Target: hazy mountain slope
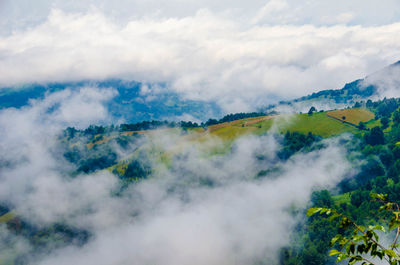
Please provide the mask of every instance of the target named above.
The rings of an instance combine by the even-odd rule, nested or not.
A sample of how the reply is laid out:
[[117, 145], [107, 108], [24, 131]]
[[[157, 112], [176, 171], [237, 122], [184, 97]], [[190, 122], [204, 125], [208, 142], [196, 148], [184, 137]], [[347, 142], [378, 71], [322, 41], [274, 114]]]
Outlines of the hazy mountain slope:
[[314, 105], [318, 110], [320, 109], [329, 110], [327, 109], [343, 108], [358, 101], [371, 99], [374, 100], [386, 97], [398, 97], [400, 94], [400, 61], [399, 61], [365, 77], [346, 84], [342, 89], [322, 90], [303, 97], [288, 101], [282, 101], [275, 105], [271, 105], [266, 109], [276, 109], [281, 111], [287, 109], [288, 107], [292, 110], [301, 111], [308, 111], [311, 105]]
[[141, 83], [133, 81], [111, 80], [104, 81], [88, 81], [65, 83], [33, 84], [17, 87], [0, 88], [0, 109], [12, 107], [19, 108], [28, 104], [30, 100], [44, 99], [45, 94], [63, 90], [68, 88], [74, 90], [87, 86], [103, 88], [113, 88], [117, 92], [114, 98], [108, 104], [108, 111], [117, 119], [121, 119], [127, 122], [135, 122], [155, 119], [160, 120], [168, 118], [171, 119], [181, 119], [204, 120], [210, 117], [220, 116], [221, 112], [220, 108], [214, 103], [182, 99], [178, 94], [161, 89], [163, 85], [145, 85], [143, 88]]
[[[17, 87], [0, 88], [0, 109], [11, 107], [19, 108], [28, 104], [30, 100], [43, 99], [46, 93], [51, 93], [69, 88], [76, 89], [87, 86], [95, 86], [101, 88], [113, 88], [117, 92], [115, 97], [108, 104], [108, 110], [118, 120], [124, 120], [128, 122], [135, 122], [155, 119], [159, 120], [164, 119], [189, 120], [203, 121], [211, 117], [219, 117], [223, 115], [221, 108], [214, 102], [197, 101], [184, 99], [177, 94], [166, 89], [164, 84], [148, 85], [133, 81], [111, 79], [103, 81], [88, 81], [24, 85]], [[342, 89], [330, 90], [324, 90], [290, 101], [282, 101], [265, 109], [268, 111], [273, 109], [282, 112], [290, 111], [301, 112], [309, 111], [310, 106], [314, 106], [319, 110], [325, 110], [345, 107], [358, 101], [388, 97], [397, 97], [399, 93], [400, 75], [400, 61], [362, 79], [356, 80], [345, 85]]]

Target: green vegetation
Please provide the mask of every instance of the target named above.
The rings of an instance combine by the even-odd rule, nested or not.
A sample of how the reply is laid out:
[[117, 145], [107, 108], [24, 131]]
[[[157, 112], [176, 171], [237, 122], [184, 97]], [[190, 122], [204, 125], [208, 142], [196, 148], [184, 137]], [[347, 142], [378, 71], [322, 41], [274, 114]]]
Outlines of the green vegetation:
[[284, 132], [289, 131], [293, 132], [295, 131], [300, 132], [305, 134], [309, 132], [324, 137], [329, 137], [334, 135], [338, 135], [345, 132], [357, 132], [358, 130], [349, 125], [340, 122], [327, 116], [325, 112], [315, 113], [311, 116], [307, 114], [299, 114], [289, 118], [290, 120], [277, 120], [277, 126], [280, 132]]
[[[285, 133], [286, 131], [295, 132], [306, 134], [310, 132], [321, 137], [330, 137], [334, 135], [338, 135], [345, 132], [349, 132], [354, 133], [360, 131], [353, 126], [352, 126], [331, 118], [324, 112], [319, 113], [314, 113], [313, 115], [303, 114], [299, 114], [280, 116], [276, 116], [266, 120], [257, 121], [257, 119], [243, 119], [234, 123], [215, 125], [220, 127], [212, 127], [212, 134], [228, 140], [234, 139], [245, 134], [251, 133], [259, 135], [267, 132], [272, 128], [275, 122], [277, 130], [281, 133]], [[252, 121], [255, 123], [247, 124]]]
[[[398, 238], [400, 234], [400, 206], [396, 203], [387, 201], [387, 195], [371, 193], [373, 198], [383, 204], [379, 209], [380, 212], [385, 211], [391, 215], [390, 221], [386, 221], [383, 225], [380, 224], [365, 226], [357, 224], [352, 218], [343, 214], [332, 208], [310, 208], [307, 212], [308, 217], [316, 214], [320, 214], [331, 222], [338, 220], [340, 228], [344, 230], [333, 237], [330, 241], [330, 247], [336, 247], [330, 251], [329, 256], [337, 256], [336, 262], [347, 260], [348, 264], [354, 264], [357, 262], [367, 265], [374, 265], [377, 259], [390, 265], [395, 265], [400, 264], [400, 255], [398, 252]], [[380, 239], [378, 232], [384, 232], [388, 231], [397, 230], [390, 245], [385, 245]], [[387, 219], [387, 216], [383, 215], [383, 220]]]
[[[293, 238], [292, 246], [282, 250], [281, 264], [333, 264], [336, 260], [329, 257], [328, 253], [332, 246], [331, 238], [335, 238], [335, 242], [345, 242], [338, 248], [345, 247], [342, 251], [334, 251], [330, 254], [337, 255], [339, 260], [347, 259], [352, 264], [360, 259], [359, 254], [369, 254], [373, 256], [388, 255], [392, 253], [379, 248], [374, 249], [370, 239], [375, 238], [374, 229], [382, 230], [378, 224], [390, 217], [388, 214], [380, 215], [381, 202], [370, 200], [370, 194], [387, 194], [387, 199], [398, 205], [400, 201], [400, 150], [397, 144], [400, 140], [400, 119], [396, 119], [398, 114], [399, 100], [385, 99], [381, 101], [368, 103], [369, 109], [378, 117], [383, 115], [389, 119], [391, 125], [383, 132], [382, 128], [374, 126], [371, 130], [364, 133], [364, 138], [356, 138], [348, 144], [348, 151], [359, 154], [352, 160], [364, 162], [357, 167], [359, 173], [352, 178], [343, 180], [338, 186], [339, 190], [338, 194], [333, 197], [329, 191], [317, 191], [313, 194], [311, 207], [323, 212], [324, 216], [330, 217], [334, 216], [332, 220], [312, 216], [301, 227], [297, 227], [296, 231], [297, 237]], [[344, 224], [348, 225], [358, 224], [369, 237], [364, 239], [362, 234], [350, 234], [346, 232]], [[360, 245], [367, 244], [359, 248], [354, 245], [348, 243], [352, 241]], [[334, 208], [334, 211], [324, 210], [323, 209]], [[299, 244], [303, 244], [303, 248], [298, 248]], [[386, 231], [391, 229], [387, 226]]]
[[[120, 196], [126, 188], [157, 175], [158, 170], [173, 169], [175, 160], [185, 156], [185, 151], [193, 145], [199, 146], [199, 150], [205, 158], [215, 155], [228, 155], [237, 138], [249, 135], [261, 135], [271, 132], [279, 144], [274, 154], [276, 164], [272, 167], [257, 169], [254, 178], [274, 177], [279, 174], [280, 165], [289, 160], [297, 153], [307, 153], [324, 147], [324, 139], [344, 133], [353, 133], [355, 137], [343, 140], [340, 144], [347, 148], [349, 159], [358, 173], [342, 181], [333, 191], [323, 190], [316, 191], [312, 194], [310, 207], [321, 209], [333, 208], [339, 213], [349, 217], [355, 223], [366, 226], [376, 224], [379, 203], [369, 200], [370, 193], [387, 193], [389, 199], [395, 203], [400, 203], [400, 121], [399, 100], [387, 99], [377, 102], [360, 103], [357, 108], [326, 112], [316, 112], [315, 107], [310, 113], [302, 114], [265, 116], [260, 113], [240, 114], [230, 114], [221, 119], [199, 125], [188, 122], [173, 123], [152, 121], [114, 126], [91, 126], [83, 131], [68, 127], [58, 139], [62, 157], [71, 163], [70, 177], [74, 177], [101, 170], [107, 170], [117, 176], [119, 185], [113, 191], [113, 195]], [[339, 233], [345, 235], [339, 221], [331, 221], [313, 216], [306, 221], [298, 223], [293, 234], [292, 244], [282, 249], [279, 263], [283, 265], [295, 265], [331, 264], [335, 261], [327, 255], [331, 247], [329, 240]], [[28, 220], [22, 220], [12, 211], [4, 206], [0, 216], [0, 224], [6, 224], [12, 232], [24, 234], [30, 239], [38, 252], [43, 245], [57, 242], [56, 246], [64, 246], [78, 238], [80, 243], [87, 241], [90, 235], [83, 231], [73, 229], [62, 224], [51, 225], [43, 228], [31, 227]], [[200, 179], [198, 185], [213, 185], [212, 181]], [[165, 145], [160, 144], [164, 135], [172, 143]], [[293, 212], [302, 212], [294, 207]], [[256, 159], [266, 159], [261, 156]]]

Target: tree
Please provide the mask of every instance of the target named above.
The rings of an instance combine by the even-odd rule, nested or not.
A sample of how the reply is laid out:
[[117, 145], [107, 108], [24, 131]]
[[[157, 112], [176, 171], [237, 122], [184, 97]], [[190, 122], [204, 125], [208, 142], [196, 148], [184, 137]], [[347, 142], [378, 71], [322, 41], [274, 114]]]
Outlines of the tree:
[[381, 120], [382, 128], [385, 129], [388, 127], [390, 121], [388, 117], [385, 116], [381, 118]]
[[387, 232], [383, 225], [377, 224], [366, 227], [359, 225], [350, 218], [338, 212], [337, 210], [329, 208], [310, 208], [306, 213], [310, 217], [318, 213], [332, 222], [339, 219], [340, 227], [344, 230], [350, 230], [349, 233], [342, 233], [338, 234], [331, 239], [330, 246], [336, 248], [331, 250], [329, 256], [337, 256], [337, 263], [348, 259], [348, 264], [354, 264], [359, 261], [364, 265], [375, 265], [375, 259], [379, 259], [386, 262], [391, 265], [396, 265], [400, 264], [400, 256], [397, 249], [399, 245], [397, 243], [400, 233], [400, 208], [398, 204], [387, 201], [387, 195], [371, 193], [372, 197], [383, 204], [378, 210], [388, 212], [393, 215], [387, 225], [389, 232], [395, 229], [396, 233], [392, 242], [388, 247], [379, 241], [378, 231]]
[[209, 126], [213, 125], [218, 124], [218, 120], [214, 119], [212, 119], [211, 118], [204, 124], [207, 126]]
[[399, 124], [400, 122], [400, 111], [398, 110], [394, 112], [393, 115], [393, 122], [397, 124]]
[[372, 128], [369, 134], [367, 132], [365, 135], [365, 139], [367, 144], [374, 145], [372, 146], [377, 145], [384, 144], [384, 134], [382, 130], [379, 126], [375, 126], [377, 127]]
[[143, 164], [136, 160], [134, 160], [130, 162], [123, 176], [121, 176], [121, 178], [136, 179], [136, 180], [143, 179], [147, 178], [151, 171], [150, 167], [147, 167], [149, 166]]
[[342, 116], [342, 120], [346, 120], [346, 116]]
[[366, 123], [364, 123], [361, 121], [360, 120], [358, 127], [360, 130], [365, 130], [366, 129], [365, 124]]
[[315, 113], [317, 111], [315, 107], [313, 106], [309, 109], [308, 114], [308, 115], [312, 115], [314, 111]]

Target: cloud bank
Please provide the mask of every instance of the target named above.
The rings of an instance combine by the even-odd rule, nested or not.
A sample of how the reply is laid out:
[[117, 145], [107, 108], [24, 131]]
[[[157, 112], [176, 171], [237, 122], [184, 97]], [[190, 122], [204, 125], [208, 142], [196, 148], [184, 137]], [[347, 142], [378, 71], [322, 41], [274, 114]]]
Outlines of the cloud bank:
[[[34, 82], [66, 81], [88, 79], [120, 78], [151, 83], [163, 82], [167, 84], [167, 89], [177, 92], [184, 98], [216, 102], [227, 112], [249, 111], [258, 106], [274, 103], [279, 99], [299, 97], [317, 90], [339, 88], [346, 82], [359, 78], [399, 59], [400, 23], [378, 26], [354, 26], [342, 24], [328, 26], [288, 24], [253, 24], [249, 21], [245, 23], [206, 9], [198, 10], [194, 15], [179, 17], [145, 17], [131, 19], [125, 23], [118, 23], [97, 9], [81, 13], [72, 13], [53, 8], [46, 20], [32, 27], [15, 31], [11, 34], [0, 37], [0, 82], [2, 86]], [[285, 9], [285, 4], [280, 1], [271, 1], [260, 12], [268, 13], [278, 9]], [[257, 21], [263, 16], [258, 14]]]

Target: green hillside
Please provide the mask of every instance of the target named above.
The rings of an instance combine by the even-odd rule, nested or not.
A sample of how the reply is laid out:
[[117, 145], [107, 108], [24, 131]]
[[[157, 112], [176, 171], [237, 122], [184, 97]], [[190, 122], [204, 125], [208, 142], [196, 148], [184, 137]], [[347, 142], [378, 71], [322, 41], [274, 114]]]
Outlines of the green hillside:
[[228, 124], [212, 131], [210, 134], [220, 137], [227, 140], [230, 140], [246, 134], [255, 134], [259, 135], [267, 132], [273, 130], [280, 133], [284, 133], [287, 131], [294, 132], [294, 131], [306, 134], [309, 132], [324, 137], [328, 137], [346, 132], [357, 133], [359, 130], [355, 127], [332, 118], [328, 116], [326, 112], [321, 113], [314, 113], [313, 115], [303, 114], [284, 115], [272, 117], [271, 119], [261, 121], [247, 125], [248, 119], [241, 120], [234, 124]]
[[[309, 153], [323, 148], [323, 139], [346, 133], [355, 134], [354, 140], [349, 138], [341, 143], [348, 153], [344, 153], [354, 165], [356, 175], [341, 182], [335, 189], [335, 194], [331, 195], [329, 191], [317, 191], [312, 195], [311, 204], [315, 206], [323, 206], [336, 207], [353, 216], [363, 224], [363, 219], [370, 223], [376, 221], [367, 214], [373, 211], [373, 204], [366, 201], [370, 191], [379, 191], [391, 193], [399, 202], [400, 172], [400, 121], [399, 100], [385, 100], [369, 104], [369, 108], [363, 107], [308, 114], [276, 114], [272, 115], [246, 114], [228, 115], [229, 119], [213, 120], [207, 123], [197, 124], [186, 122], [177, 123], [155, 121], [113, 126], [91, 126], [84, 130], [68, 128], [58, 138], [58, 148], [66, 160], [74, 166], [73, 172], [65, 172], [66, 176], [77, 177], [106, 169], [117, 178], [119, 184], [112, 193], [119, 197], [130, 186], [161, 175], [166, 171], [176, 169], [176, 161], [185, 161], [188, 150], [195, 149], [201, 159], [215, 160], [224, 159], [230, 155], [237, 139], [248, 136], [261, 136], [272, 132], [278, 145], [273, 166], [259, 169], [249, 177], [255, 179], [279, 177], [280, 165], [291, 159], [297, 153]], [[290, 246], [285, 250], [282, 265], [295, 264], [310, 264], [304, 260], [321, 261], [314, 264], [326, 264], [328, 258], [325, 254], [329, 249], [325, 232], [334, 233], [336, 226], [313, 219], [309, 222], [299, 224], [300, 228], [296, 232]], [[3, 207], [0, 217], [0, 224], [9, 226], [17, 233], [27, 234], [35, 247], [39, 248], [57, 241], [60, 247], [68, 245], [72, 240], [79, 238], [81, 244], [86, 243], [88, 235], [83, 231], [62, 224], [41, 228], [33, 228], [21, 221], [16, 210]], [[0, 252], [0, 263], [8, 261], [13, 264], [19, 253], [14, 254], [12, 246], [4, 252]], [[212, 187], [213, 182], [206, 178], [198, 179], [194, 177], [184, 184]], [[265, 158], [261, 155], [256, 157], [262, 166]], [[301, 210], [293, 206], [293, 211], [301, 214]], [[364, 127], [358, 126], [360, 122], [365, 123]], [[314, 231], [311, 238], [309, 231]], [[193, 184], [189, 181], [200, 181]]]
[[286, 131], [296, 131], [305, 134], [309, 132], [324, 137], [328, 137], [346, 132], [355, 132], [358, 130], [351, 126], [331, 118], [325, 113], [316, 113], [312, 115], [304, 114], [299, 114], [290, 119], [287, 123], [284, 121], [278, 124], [279, 131], [282, 133]]

